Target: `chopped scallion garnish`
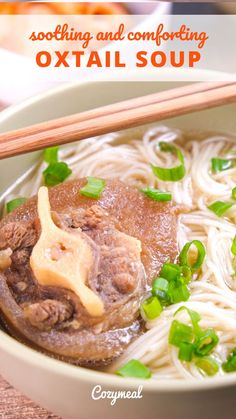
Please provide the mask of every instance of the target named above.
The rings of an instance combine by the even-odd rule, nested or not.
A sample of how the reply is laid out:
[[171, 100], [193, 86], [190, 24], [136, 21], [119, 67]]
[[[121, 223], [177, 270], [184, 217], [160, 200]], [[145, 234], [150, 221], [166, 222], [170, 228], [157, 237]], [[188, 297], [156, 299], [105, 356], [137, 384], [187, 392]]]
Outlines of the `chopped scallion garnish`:
[[236, 159], [234, 158], [230, 159], [212, 158], [211, 161], [212, 171], [213, 173], [217, 173], [222, 171], [227, 170], [236, 166]]
[[204, 373], [204, 375], [210, 376], [214, 376], [219, 370], [219, 366], [217, 362], [211, 357], [206, 357], [208, 356], [196, 359], [195, 364], [200, 371]]
[[236, 372], [236, 348], [234, 348], [229, 354], [226, 361], [222, 364], [222, 368], [224, 371], [224, 372], [228, 373], [232, 372]]
[[179, 265], [171, 263], [166, 262], [162, 267], [162, 268], [160, 272], [160, 277], [162, 277], [170, 281], [177, 279], [180, 276], [181, 270], [179, 266]]
[[54, 162], [56, 163], [49, 164], [49, 166], [43, 171], [44, 183], [47, 186], [54, 186], [58, 184], [63, 182], [72, 172], [71, 170], [65, 162]]
[[234, 256], [236, 256], [236, 236], [235, 234], [231, 247], [231, 251]]
[[58, 155], [59, 147], [57, 146], [53, 146], [55, 147], [50, 147], [44, 150], [44, 161], [48, 163], [48, 164], [52, 164], [58, 162]]
[[220, 217], [224, 215], [227, 210], [231, 208], [234, 204], [230, 203], [226, 203], [221, 201], [216, 201], [208, 206], [208, 209], [215, 213], [216, 215]]
[[185, 280], [183, 281], [187, 284], [191, 281], [192, 277], [192, 271], [190, 267], [186, 265], [187, 266], [183, 265], [185, 266], [181, 266], [181, 277]]
[[55, 147], [51, 147], [44, 150], [44, 161], [48, 163], [48, 167], [43, 171], [44, 184], [47, 186], [54, 186], [62, 182], [69, 177], [72, 172], [67, 163], [58, 161], [58, 156], [59, 148], [60, 147], [56, 146]]
[[194, 346], [192, 343], [182, 342], [179, 346], [179, 350], [178, 357], [180, 360], [189, 362], [192, 360], [193, 356]]
[[[179, 260], [181, 265], [190, 267], [193, 271], [199, 270], [202, 265], [206, 254], [206, 253], [204, 245], [198, 240], [194, 240], [185, 244], [179, 256]], [[194, 263], [191, 264], [189, 261], [189, 257], [188, 257], [190, 249], [194, 245], [197, 250], [197, 257]]]
[[186, 310], [190, 317], [193, 327], [195, 334], [195, 339], [194, 344], [195, 348], [194, 351], [196, 355], [201, 356], [209, 355], [210, 353], [213, 349], [218, 343], [219, 339], [217, 335], [214, 330], [214, 329], [209, 328], [204, 330], [200, 328], [199, 323], [201, 319], [200, 315], [196, 312], [187, 308], [188, 307], [182, 306], [176, 311], [175, 315], [177, 314], [181, 311]]
[[[190, 293], [187, 285], [191, 281], [192, 277], [192, 273], [201, 267], [205, 256], [205, 249], [202, 243], [197, 240], [193, 240], [185, 245], [183, 249], [180, 254], [180, 264], [167, 262], [163, 264], [162, 268], [160, 272], [159, 277], [155, 278], [152, 284], [152, 295], [158, 297], [159, 301], [162, 306], [166, 306], [170, 304], [174, 304], [182, 301], [186, 301], [190, 298]], [[192, 245], [194, 245], [198, 252], [197, 257], [194, 263], [190, 264], [188, 258], [188, 253]]]
[[145, 188], [141, 189], [141, 193], [142, 191], [145, 195], [153, 200], [160, 202], [165, 201], [169, 201], [172, 199], [172, 195], [171, 193], [148, 187], [149, 188]]
[[148, 320], [152, 320], [158, 317], [161, 313], [163, 309], [161, 304], [159, 300], [156, 296], [152, 296], [147, 299], [141, 304], [141, 309], [142, 309], [145, 316]]
[[203, 329], [199, 326], [199, 322], [201, 319], [200, 315], [196, 312], [182, 305], [174, 314], [175, 315], [184, 310], [186, 310], [190, 317], [192, 323], [192, 327], [173, 319], [170, 329], [169, 334], [169, 343], [179, 348], [179, 352], [178, 356], [180, 360], [191, 361], [193, 356], [196, 357], [205, 357], [209, 355], [218, 343], [219, 339], [217, 335], [213, 329]]
[[182, 278], [179, 278], [179, 279], [175, 281], [171, 281], [169, 285], [168, 291], [168, 295], [171, 302], [173, 304], [183, 301], [187, 301], [189, 299], [190, 295], [190, 293], [187, 287], [187, 286]]
[[193, 328], [192, 327], [180, 322], [176, 320], [173, 320], [171, 326], [169, 333], [169, 340], [168, 338], [169, 343], [177, 347], [181, 347], [180, 346], [183, 342], [186, 343], [192, 343], [194, 338]]
[[20, 198], [16, 198], [6, 203], [6, 209], [7, 213], [10, 213], [11, 212], [19, 206], [23, 204], [27, 199], [23, 197], [18, 197]]
[[209, 328], [210, 329], [203, 330], [198, 333], [196, 337], [195, 344], [195, 354], [199, 356], [205, 356], [210, 354], [219, 341], [219, 339], [217, 335], [214, 330]]
[[87, 197], [95, 199], [99, 199], [105, 187], [105, 181], [102, 179], [89, 176], [88, 175], [86, 185], [80, 189], [80, 194]]
[[126, 364], [120, 368], [116, 371], [116, 374], [121, 376], [124, 377], [131, 377], [147, 379], [151, 377], [151, 373], [150, 369], [143, 364], [143, 363], [138, 360], [134, 359], [132, 359]]
[[166, 168], [152, 165], [152, 169], [155, 176], [161, 180], [166, 181], [178, 181], [182, 179], [185, 175], [186, 171], [184, 161], [184, 157], [182, 151], [174, 145], [170, 143], [164, 142], [160, 142], [159, 145], [161, 151], [166, 152], [170, 152], [176, 156], [180, 163], [179, 165], [172, 168]]
[[231, 194], [231, 198], [234, 200], [236, 200], [236, 188], [235, 186], [232, 190]]
[[152, 294], [158, 297], [160, 301], [163, 306], [176, 303], [183, 301], [187, 301], [189, 299], [190, 295], [187, 285], [190, 281], [192, 276], [192, 270], [187, 266], [181, 266], [177, 264], [166, 262], [162, 267], [160, 272], [160, 276], [153, 281], [152, 288]]
[[154, 294], [155, 290], [169, 291], [168, 290], [169, 283], [168, 280], [167, 280], [163, 278], [159, 277], [155, 279], [154, 280], [152, 284], [152, 291]]
[[180, 312], [185, 310], [188, 314], [191, 320], [194, 331], [197, 335], [201, 329], [199, 325], [198, 324], [201, 319], [201, 316], [195, 311], [188, 308], [184, 306], [181, 306], [174, 314], [174, 316]]
[[159, 277], [155, 279], [154, 280], [152, 284], [152, 294], [153, 296], [157, 296], [162, 305], [164, 305], [164, 306], [169, 304], [169, 300], [168, 291], [169, 284], [168, 280], [167, 280], [163, 278]]

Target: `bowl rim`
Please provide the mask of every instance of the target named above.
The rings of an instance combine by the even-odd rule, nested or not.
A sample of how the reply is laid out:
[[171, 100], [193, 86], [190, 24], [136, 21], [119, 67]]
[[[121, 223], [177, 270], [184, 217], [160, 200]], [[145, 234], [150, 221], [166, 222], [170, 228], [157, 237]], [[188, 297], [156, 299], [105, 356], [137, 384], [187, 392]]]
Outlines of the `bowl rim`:
[[154, 379], [146, 380], [131, 378], [124, 378], [117, 375], [105, 372], [97, 371], [74, 365], [65, 362], [51, 357], [20, 342], [3, 331], [0, 331], [0, 346], [7, 354], [20, 361], [27, 364], [33, 369], [35, 366], [48, 372], [55, 373], [61, 377], [69, 378], [83, 382], [89, 385], [100, 385], [110, 389], [115, 388], [122, 390], [128, 389], [131, 390], [137, 390], [138, 385], [143, 385], [144, 392], [177, 393], [207, 390], [211, 390], [224, 387], [229, 387], [236, 384], [236, 373], [232, 373], [227, 376], [209, 377], [199, 380], [189, 379], [183, 380], [179, 379], [165, 380], [164, 379], [158, 380]]
[[[145, 392], [173, 393], [177, 393], [207, 390], [210, 391], [218, 388], [229, 387], [236, 384], [236, 373], [232, 373], [227, 375], [207, 378], [202, 380], [186, 379], [185, 380], [179, 379], [166, 380], [162, 379], [143, 380], [131, 378], [125, 378], [105, 372], [97, 371], [74, 365], [65, 362], [51, 357], [22, 343], [9, 335], [0, 329], [0, 348], [9, 355], [29, 365], [33, 368], [35, 367], [65, 377], [80, 381], [90, 385], [103, 385], [107, 388], [130, 389], [136, 390], [141, 383]], [[92, 83], [97, 83], [101, 81], [109, 81], [106, 76], [99, 79], [87, 78], [82, 81], [68, 83], [53, 88], [41, 93], [18, 104], [11, 106], [0, 112], [0, 125], [20, 111], [42, 100], [46, 100], [56, 94], [64, 93], [80, 86]], [[210, 71], [204, 70], [199, 72], [203, 74]]]
[[[184, 69], [178, 70], [166, 67], [166, 69], [159, 69], [158, 74], [158, 80], [156, 77], [155, 69], [150, 69], [149, 73], [150, 79], [145, 80], [137, 78], [133, 79], [137, 74], [136, 70], [129, 71], [129, 74], [123, 74], [119, 76], [119, 80], [115, 79], [110, 71], [105, 71], [97, 76], [92, 75], [90, 76], [86, 76], [81, 80], [69, 82], [65, 82], [60, 85], [55, 86], [41, 92], [18, 103], [13, 104], [0, 111], [0, 129], [2, 123], [12, 116], [13, 116], [18, 112], [25, 109], [34, 104], [52, 97], [56, 94], [64, 93], [78, 87], [90, 84], [94, 84], [102, 82], [107, 83], [128, 82], [132, 82], [136, 83], [140, 82], [145, 83], [179, 83], [183, 84], [188, 83], [194, 83], [198, 81], [208, 81], [210, 77], [211, 82], [212, 81], [224, 78], [226, 80], [233, 81], [233, 75], [231, 74], [213, 70], [203, 69]], [[188, 79], [187, 75], [191, 71], [192, 76], [197, 76], [193, 79]], [[177, 75], [176, 80], [172, 79], [173, 73]], [[186, 76], [186, 80], [182, 79]]]

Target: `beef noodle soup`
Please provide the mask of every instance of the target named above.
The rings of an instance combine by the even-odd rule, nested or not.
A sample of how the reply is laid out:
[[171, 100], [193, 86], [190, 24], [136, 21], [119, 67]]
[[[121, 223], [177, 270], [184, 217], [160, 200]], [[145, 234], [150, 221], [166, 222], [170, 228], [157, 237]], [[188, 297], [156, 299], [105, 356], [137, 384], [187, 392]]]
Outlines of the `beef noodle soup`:
[[66, 148], [47, 149], [38, 163], [26, 173], [6, 192], [0, 229], [0, 304], [2, 321], [6, 330], [17, 339], [56, 358], [78, 365], [94, 368], [125, 377], [161, 380], [194, 378], [201, 379], [236, 371], [236, 211], [236, 145], [229, 135], [189, 132], [158, 126], [147, 130], [133, 130], [126, 133], [115, 133], [82, 141]]

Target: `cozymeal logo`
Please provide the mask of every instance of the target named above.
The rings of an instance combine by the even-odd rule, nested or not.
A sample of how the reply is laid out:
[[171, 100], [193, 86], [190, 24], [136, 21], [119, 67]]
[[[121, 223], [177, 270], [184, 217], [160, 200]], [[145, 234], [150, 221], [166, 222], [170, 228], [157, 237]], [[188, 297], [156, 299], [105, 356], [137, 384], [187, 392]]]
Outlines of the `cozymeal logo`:
[[[129, 59], [134, 60], [132, 64], [137, 68], [152, 67], [158, 68], [168, 66], [180, 68], [181, 67], [193, 67], [202, 59], [202, 51], [209, 37], [205, 31], [193, 31], [186, 24], [182, 24], [178, 30], [170, 32], [166, 30], [164, 24], [160, 23], [154, 31], [134, 31], [126, 29], [125, 24], [121, 22], [116, 30], [111, 32], [101, 31], [94, 33], [87, 31], [79, 31], [65, 23], [62, 25], [57, 25], [53, 31], [43, 32], [37, 32], [33, 31], [29, 36], [29, 40], [33, 42], [44, 42], [44, 48], [47, 44], [49, 49], [43, 49], [36, 52], [35, 59], [37, 66], [43, 68], [51, 67], [102, 68], [124, 68], [129, 65], [121, 53], [129, 47], [130, 52]], [[55, 42], [61, 42], [80, 43], [80, 49], [65, 49], [51, 50], [55, 47]], [[99, 48], [104, 46], [104, 42], [112, 43], [113, 47], [109, 50], [109, 44], [106, 45], [106, 50]], [[137, 50], [137, 45], [142, 42], [146, 49]], [[168, 42], [168, 47], [166, 51], [161, 48]], [[118, 45], [117, 50], [113, 48], [115, 41]], [[173, 50], [169, 46], [169, 42], [172, 42]], [[50, 41], [53, 42], [53, 48], [50, 48]], [[148, 46], [152, 43], [151, 50]], [[191, 49], [188, 48], [191, 41]], [[93, 47], [95, 41], [96, 48]]]
[[142, 389], [143, 391], [143, 387], [141, 384], [136, 390], [130, 391], [132, 390], [123, 390], [115, 391], [107, 390], [103, 390], [101, 385], [96, 385], [93, 389], [91, 393], [91, 396], [93, 400], [97, 401], [102, 399], [106, 399], [110, 400], [111, 407], [112, 406], [114, 406], [119, 399], [139, 399], [143, 398]]

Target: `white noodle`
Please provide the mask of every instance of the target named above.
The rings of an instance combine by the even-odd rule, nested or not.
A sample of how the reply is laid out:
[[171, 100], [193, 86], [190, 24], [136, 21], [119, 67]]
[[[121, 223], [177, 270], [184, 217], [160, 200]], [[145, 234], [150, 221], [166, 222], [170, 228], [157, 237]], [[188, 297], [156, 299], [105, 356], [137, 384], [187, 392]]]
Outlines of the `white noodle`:
[[[179, 217], [178, 242], [180, 249], [188, 241], [195, 239], [201, 240], [206, 247], [207, 253], [202, 269], [201, 275], [190, 284], [191, 298], [183, 305], [199, 312], [202, 318], [200, 323], [202, 327], [214, 327], [221, 341], [213, 353], [215, 358], [221, 361], [225, 360], [229, 350], [236, 346], [236, 282], [234, 262], [230, 249], [232, 241], [236, 233], [235, 223], [236, 219], [235, 206], [227, 214], [227, 218], [217, 216], [206, 207], [216, 200], [231, 200], [231, 191], [236, 181], [236, 168], [231, 169], [212, 175], [210, 168], [211, 158], [223, 155], [235, 156], [236, 149], [232, 138], [216, 135], [208, 135], [200, 141], [194, 133], [186, 138], [180, 130], [159, 126], [148, 130], [130, 133], [115, 133], [82, 141], [60, 150], [60, 158], [70, 166], [73, 172], [71, 179], [91, 175], [105, 178], [117, 178], [136, 186], [151, 186], [170, 191], [176, 203], [186, 206], [190, 210]], [[132, 358], [138, 359], [151, 368], [154, 380], [180, 378], [204, 379], [202, 375], [193, 363], [184, 363], [179, 360], [177, 349], [168, 345], [168, 333], [175, 312], [182, 304], [175, 304], [166, 308], [158, 318], [146, 324], [147, 331], [130, 345], [123, 355], [108, 368], [109, 372], [113, 372]], [[176, 141], [184, 154], [187, 175], [181, 182], [159, 182], [152, 172], [150, 164], [170, 166], [176, 163], [171, 154], [160, 152], [158, 145], [160, 141]], [[31, 169], [11, 187], [7, 199], [17, 196], [27, 196], [34, 195], [42, 183], [42, 173], [46, 164], [42, 162]], [[189, 323], [189, 317], [184, 312], [177, 315], [182, 321]], [[221, 369], [217, 375], [224, 374]], [[1, 198], [6, 201], [6, 194]]]

